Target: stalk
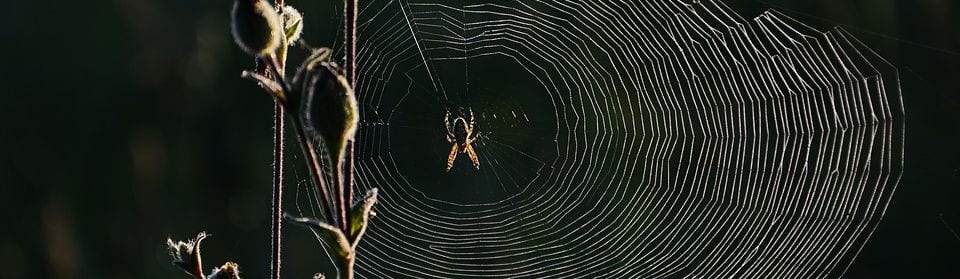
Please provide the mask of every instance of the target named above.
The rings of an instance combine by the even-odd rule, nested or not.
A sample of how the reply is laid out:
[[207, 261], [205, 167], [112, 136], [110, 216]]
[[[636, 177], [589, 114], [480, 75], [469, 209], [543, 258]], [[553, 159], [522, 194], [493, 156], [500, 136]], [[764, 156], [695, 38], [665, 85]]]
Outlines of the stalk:
[[[357, 96], [356, 87], [356, 29], [357, 7], [357, 0], [345, 0], [345, 53], [346, 51], [345, 66], [346, 78], [349, 84], [354, 91], [354, 96]], [[354, 167], [354, 140], [352, 139], [347, 143], [345, 152], [346, 156], [344, 164], [344, 181], [343, 185], [344, 189], [343, 198], [347, 205], [353, 205], [352, 196], [353, 175]], [[345, 227], [345, 231], [350, 229]]]
[[[271, 245], [271, 261], [270, 265], [271, 279], [280, 279], [281, 257], [282, 223], [283, 218], [282, 205], [283, 172], [284, 136], [284, 127], [285, 117], [284, 108], [279, 100], [275, 100], [274, 115], [274, 148], [272, 206]], [[276, 71], [282, 76], [274, 77], [282, 81], [284, 79], [285, 65], [285, 54], [284, 57], [278, 60], [276, 65]], [[284, 0], [276, 0], [276, 8], [279, 13], [284, 5]], [[286, 49], [286, 41], [284, 38], [282, 47]]]
[[[345, 73], [347, 81], [352, 89], [354, 89], [354, 97], [359, 96], [356, 90], [356, 36], [357, 0], [345, 0], [345, 53]], [[343, 194], [340, 199], [344, 223], [342, 229], [347, 237], [350, 238], [350, 225], [347, 221], [346, 216], [346, 208], [353, 204], [352, 197], [353, 176], [355, 155], [354, 152], [354, 139], [350, 139], [347, 143], [345, 150], [344, 171], [343, 175], [344, 177], [342, 186]], [[341, 279], [353, 279], [353, 269], [356, 255], [356, 251], [351, 251], [350, 256], [341, 260], [339, 268]]]
[[284, 109], [282, 105], [279, 101], [275, 101], [274, 116], [274, 160], [273, 165], [274, 175], [273, 179], [272, 218], [271, 259], [271, 279], [280, 279], [282, 225], [282, 199], [283, 177], [283, 159], [284, 147], [283, 143], [284, 137]]

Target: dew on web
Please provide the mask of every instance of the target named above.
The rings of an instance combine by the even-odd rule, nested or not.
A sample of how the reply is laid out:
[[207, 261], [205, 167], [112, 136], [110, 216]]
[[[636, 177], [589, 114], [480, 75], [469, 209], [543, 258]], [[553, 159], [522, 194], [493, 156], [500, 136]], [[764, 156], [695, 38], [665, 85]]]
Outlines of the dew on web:
[[[897, 69], [842, 29], [819, 31], [772, 10], [747, 21], [718, 1], [518, 1], [460, 4], [375, 0], [360, 8], [358, 93], [363, 113], [357, 148], [356, 194], [374, 187], [381, 188], [377, 216], [359, 248], [356, 276], [370, 278], [440, 277], [607, 278], [671, 277], [817, 277], [842, 275], [879, 223], [901, 176], [903, 161], [903, 110]], [[443, 115], [464, 116], [471, 109], [476, 113], [478, 170], [463, 156], [446, 172], [449, 150]], [[307, 204], [316, 201], [307, 194], [297, 198], [299, 210], [319, 214]]]

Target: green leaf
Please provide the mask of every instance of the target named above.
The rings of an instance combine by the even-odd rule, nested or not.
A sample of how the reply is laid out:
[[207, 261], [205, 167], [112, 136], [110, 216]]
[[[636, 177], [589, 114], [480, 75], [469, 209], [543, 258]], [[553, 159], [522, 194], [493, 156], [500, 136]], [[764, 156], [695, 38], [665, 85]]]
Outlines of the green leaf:
[[350, 239], [352, 240], [351, 247], [355, 249], [366, 229], [372, 213], [372, 208], [377, 201], [378, 191], [377, 187], [372, 189], [368, 190], [364, 198], [353, 205], [349, 212], [350, 232]]

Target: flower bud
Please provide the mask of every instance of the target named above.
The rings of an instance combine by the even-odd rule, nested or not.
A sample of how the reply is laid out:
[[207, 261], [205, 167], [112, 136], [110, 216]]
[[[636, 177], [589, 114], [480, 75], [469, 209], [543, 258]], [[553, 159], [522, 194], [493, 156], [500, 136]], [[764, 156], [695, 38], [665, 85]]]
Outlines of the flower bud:
[[267, 56], [275, 52], [280, 43], [283, 29], [281, 23], [280, 17], [269, 3], [263, 0], [236, 0], [232, 12], [232, 32], [236, 43], [247, 53], [254, 56]]
[[302, 94], [301, 113], [305, 129], [313, 135], [319, 135], [323, 140], [334, 164], [339, 164], [343, 157], [347, 141], [352, 139], [357, 128], [359, 116], [359, 110], [353, 90], [345, 78], [341, 69], [333, 62], [323, 62], [308, 75]]
[[281, 17], [283, 22], [284, 29], [284, 33], [286, 37], [286, 42], [290, 45], [294, 44], [300, 37], [303, 27], [302, 20], [302, 16], [299, 11], [294, 8], [290, 6], [284, 6], [282, 10], [283, 12]]

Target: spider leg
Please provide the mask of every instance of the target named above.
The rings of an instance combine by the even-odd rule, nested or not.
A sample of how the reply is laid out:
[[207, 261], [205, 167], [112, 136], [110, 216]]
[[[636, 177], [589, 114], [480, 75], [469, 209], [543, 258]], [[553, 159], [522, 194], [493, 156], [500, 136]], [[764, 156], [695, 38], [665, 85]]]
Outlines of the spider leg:
[[470, 115], [470, 126], [471, 130], [472, 130], [475, 124], [475, 119], [474, 114], [472, 110], [472, 108], [469, 109]]
[[455, 139], [451, 130], [451, 126], [449, 122], [449, 118], [450, 114], [449, 111], [447, 111], [444, 118], [446, 136], [449, 143], [455, 143]]
[[478, 138], [479, 134], [473, 134], [472, 137], [467, 139], [465, 144], [468, 145], [470, 145], [475, 142]]
[[455, 144], [453, 144], [453, 145], [450, 152], [448, 156], [448, 159], [446, 171], [449, 171], [452, 167], [454, 162], [457, 157], [459, 149], [459, 145]]
[[479, 170], [480, 162], [477, 154], [473, 148], [471, 144], [467, 144], [465, 150], [473, 164], [476, 169]]
[[445, 126], [449, 132], [450, 128], [449, 118], [450, 114], [449, 111], [447, 111], [444, 118]]

